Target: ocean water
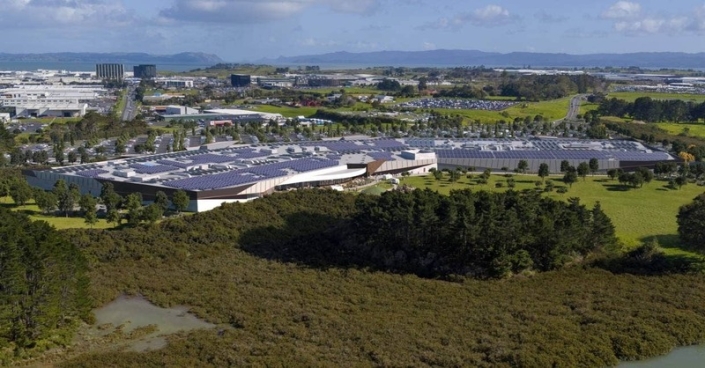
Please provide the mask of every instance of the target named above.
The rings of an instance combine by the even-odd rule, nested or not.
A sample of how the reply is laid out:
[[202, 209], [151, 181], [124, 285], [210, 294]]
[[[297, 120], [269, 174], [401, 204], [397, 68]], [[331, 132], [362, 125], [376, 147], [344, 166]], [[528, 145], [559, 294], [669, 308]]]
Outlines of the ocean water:
[[[79, 71], [88, 72], [95, 72], [95, 63], [63, 62], [6, 62], [0, 61], [0, 71], [22, 71], [49, 70]], [[210, 66], [212, 65], [200, 64], [161, 64], [157, 63], [156, 65], [158, 71], [168, 71], [181, 72]], [[132, 71], [132, 67], [137, 64], [124, 63], [125, 71]]]

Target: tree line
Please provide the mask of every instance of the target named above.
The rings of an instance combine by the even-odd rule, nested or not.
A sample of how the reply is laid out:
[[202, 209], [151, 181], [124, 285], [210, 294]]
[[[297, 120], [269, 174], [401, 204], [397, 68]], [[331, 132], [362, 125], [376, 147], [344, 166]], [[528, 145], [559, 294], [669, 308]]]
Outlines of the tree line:
[[0, 363], [8, 363], [13, 359], [27, 357], [35, 347], [41, 346], [45, 349], [70, 343], [73, 332], [81, 320], [90, 321], [92, 301], [88, 293], [89, 280], [87, 276], [87, 262], [80, 250], [44, 221], [32, 221], [24, 215], [0, 207]]
[[79, 215], [84, 218], [86, 224], [93, 227], [98, 221], [98, 203], [105, 206], [104, 216], [108, 223], [114, 223], [117, 227], [124, 221], [131, 226], [136, 226], [142, 223], [152, 224], [159, 220], [171, 209], [176, 215], [188, 209], [190, 201], [188, 194], [182, 190], [176, 191], [170, 198], [164, 191], [157, 191], [153, 203], [144, 206], [142, 195], [138, 192], [132, 193], [124, 197], [115, 192], [113, 184], [109, 182], [103, 183], [99, 197], [87, 193], [82, 195], [78, 186], [73, 183], [68, 184], [62, 179], [57, 180], [51, 190], [47, 191], [37, 188], [32, 188], [21, 175], [8, 175], [0, 178], [0, 196], [9, 196], [17, 206], [24, 206], [33, 200], [41, 212], [45, 215], [61, 215], [66, 217]]
[[356, 204], [356, 213], [353, 217], [353, 225], [360, 249], [358, 253], [368, 254], [374, 262], [386, 268], [407, 271], [428, 276], [459, 274], [480, 277], [499, 277], [528, 270], [548, 271], [560, 268], [577, 256], [585, 256], [604, 247], [611, 247], [617, 244], [613, 225], [598, 204], [590, 211], [575, 197], [565, 202], [544, 198], [536, 192], [523, 193], [512, 191], [502, 193], [480, 192], [474, 193], [469, 190], [453, 191], [447, 196], [428, 190], [417, 190], [409, 194], [398, 192], [387, 192], [380, 197], [360, 196]]
[[677, 99], [671, 100], [657, 100], [647, 97], [638, 97], [634, 102], [628, 102], [622, 99], [613, 98], [601, 100], [597, 111], [603, 116], [613, 116], [622, 118], [629, 117], [638, 120], [648, 122], [696, 122], [705, 118], [705, 102], [699, 103]]

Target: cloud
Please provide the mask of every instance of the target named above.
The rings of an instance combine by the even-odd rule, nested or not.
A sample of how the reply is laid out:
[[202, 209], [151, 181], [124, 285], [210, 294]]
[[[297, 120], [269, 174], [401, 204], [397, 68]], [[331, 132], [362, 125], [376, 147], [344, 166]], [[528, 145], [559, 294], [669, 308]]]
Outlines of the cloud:
[[435, 21], [424, 24], [416, 28], [420, 30], [437, 29], [453, 29], [457, 30], [467, 24], [480, 27], [493, 27], [505, 25], [517, 20], [518, 18], [510, 14], [508, 10], [498, 5], [489, 5], [473, 10], [474, 11], [459, 14], [451, 18], [444, 17], [440, 18]]
[[339, 45], [339, 43], [335, 41], [331, 40], [323, 40], [312, 37], [310, 37], [298, 41], [297, 43], [301, 46], [310, 47], [329, 47]]
[[661, 18], [647, 17], [631, 21], [619, 21], [614, 24], [614, 30], [632, 35], [645, 34], [656, 34], [660, 33], [675, 34], [684, 30], [688, 24], [690, 20], [684, 16], [682, 17]]
[[561, 23], [567, 21], [568, 19], [567, 17], [554, 15], [548, 13], [544, 11], [542, 11], [534, 14], [534, 18], [538, 20], [539, 22], [544, 23]]
[[635, 2], [623, 1], [618, 1], [615, 3], [602, 13], [601, 17], [604, 19], [632, 19], [638, 17], [641, 13], [642, 9], [640, 4]]
[[347, 0], [176, 0], [171, 7], [161, 10], [159, 14], [162, 19], [198, 22], [238, 23], [257, 23], [285, 19], [296, 15], [313, 6], [323, 6], [335, 12], [353, 14], [371, 14], [378, 9], [382, 0], [359, 0], [355, 1]]
[[93, 26], [108, 27], [125, 27], [133, 24], [137, 18], [133, 12], [127, 9], [121, 1], [101, 0], [0, 0], [0, 27], [18, 27], [49, 28]]
[[687, 29], [696, 33], [701, 34], [705, 33], [705, 3], [695, 9], [693, 13], [693, 18], [691, 22], [688, 26]]
[[705, 33], [705, 4], [697, 8], [690, 14], [686, 15], [678, 15], [650, 14], [642, 9], [641, 5], [634, 2], [622, 1], [618, 1], [611, 6], [601, 14], [601, 18], [613, 21], [613, 29], [618, 32], [631, 36], [662, 34], [672, 35], [676, 35], [690, 32], [698, 34]]
[[461, 20], [465, 21], [477, 26], [494, 26], [506, 24], [512, 19], [508, 10], [497, 5], [488, 5], [484, 7], [474, 10], [472, 13], [466, 14], [460, 17]]
[[424, 42], [423, 45], [422, 44], [424, 50], [435, 50], [437, 48], [435, 44], [430, 42]]

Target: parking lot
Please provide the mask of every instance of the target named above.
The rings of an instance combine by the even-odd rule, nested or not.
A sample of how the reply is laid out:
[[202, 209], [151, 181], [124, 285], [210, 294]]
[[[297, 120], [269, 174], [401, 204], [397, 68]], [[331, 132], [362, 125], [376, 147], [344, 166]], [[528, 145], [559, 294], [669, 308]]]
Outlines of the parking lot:
[[444, 98], [427, 98], [423, 99], [406, 102], [398, 104], [397, 106], [402, 108], [427, 109], [425, 108], [446, 109], [459, 109], [482, 110], [498, 111], [503, 110], [516, 104], [516, 102], [508, 101], [480, 100], [454, 99]]

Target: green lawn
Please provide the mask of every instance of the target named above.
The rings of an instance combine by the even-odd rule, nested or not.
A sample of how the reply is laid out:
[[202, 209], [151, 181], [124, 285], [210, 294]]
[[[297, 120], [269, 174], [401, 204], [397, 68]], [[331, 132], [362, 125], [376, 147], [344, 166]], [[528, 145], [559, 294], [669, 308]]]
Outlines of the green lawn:
[[[34, 203], [33, 201], [23, 206], [15, 206], [13, 200], [7, 197], [0, 198], [0, 206], [4, 206], [16, 211], [26, 214], [33, 220], [40, 220], [45, 221], [58, 229], [83, 228], [91, 228], [90, 226], [85, 223], [83, 217], [69, 217], [44, 215]], [[114, 224], [108, 224], [106, 220], [100, 218], [97, 223], [92, 228], [101, 229], [114, 227]]]
[[689, 101], [701, 102], [705, 101], [705, 95], [699, 94], [690, 94], [682, 93], [684, 94], [672, 93], [646, 92], [612, 92], [607, 96], [625, 100], [629, 102], [632, 102], [638, 98], [647, 96], [653, 99], [663, 100], [678, 99]]
[[588, 103], [587, 101], [583, 101], [580, 106], [579, 113], [579, 114], [584, 115], [587, 111], [597, 110], [599, 106], [599, 104], [595, 103]]
[[665, 130], [669, 133], [675, 135], [684, 134], [688, 136], [696, 137], [701, 138], [705, 138], [705, 124], [689, 123], [655, 123], [658, 127]]
[[[704, 192], [705, 188], [690, 183], [679, 190], [668, 189], [664, 181], [654, 181], [638, 189], [623, 190], [617, 181], [611, 181], [604, 176], [589, 177], [574, 184], [565, 195], [554, 192], [547, 195], [558, 199], [565, 199], [578, 196], [585, 205], [593, 206], [596, 201], [600, 202], [605, 212], [611, 217], [620, 238], [626, 246], [634, 246], [654, 236], [658, 237], [659, 241], [670, 253], [686, 252], [678, 248], [676, 215], [680, 206], [690, 202], [695, 197]], [[460, 181], [453, 184], [449, 183], [446, 177], [438, 183], [431, 175], [423, 177], [419, 176], [402, 179], [402, 184], [407, 184], [417, 188], [430, 188], [446, 194], [452, 189], [465, 189], [499, 191], [506, 190], [506, 177], [494, 174], [486, 185], [475, 184], [475, 179], [468, 180], [464, 175]], [[516, 190], [535, 188], [535, 182], [540, 179], [537, 175], [515, 175]], [[563, 186], [560, 176], [551, 177], [557, 186]], [[495, 187], [495, 182], [505, 182], [504, 188]], [[474, 178], [479, 177], [475, 173]]]
[[270, 113], [279, 113], [286, 117], [292, 117], [303, 116], [307, 117], [313, 115], [320, 108], [316, 107], [292, 107], [284, 106], [260, 105], [254, 105], [250, 110], [265, 112]]

